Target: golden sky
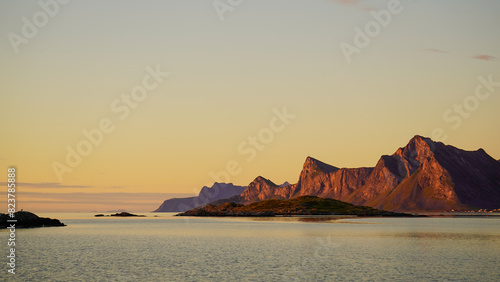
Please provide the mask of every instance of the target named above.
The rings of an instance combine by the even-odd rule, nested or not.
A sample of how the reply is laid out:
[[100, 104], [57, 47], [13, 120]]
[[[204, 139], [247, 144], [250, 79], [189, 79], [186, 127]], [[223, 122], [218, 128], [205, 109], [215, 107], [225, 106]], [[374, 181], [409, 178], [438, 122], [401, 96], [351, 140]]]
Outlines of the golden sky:
[[[498, 34], [500, 1], [323, 1], [244, 1], [239, 5], [214, 7], [213, 1], [70, 1], [53, 1], [42, 7], [37, 1], [1, 1], [0, 6], [0, 129], [1, 133], [0, 162], [6, 173], [0, 182], [6, 182], [7, 167], [15, 166], [18, 171], [19, 192], [27, 194], [21, 207], [35, 211], [83, 211], [106, 210], [106, 201], [98, 205], [87, 198], [109, 199], [110, 209], [153, 210], [168, 197], [197, 194], [202, 187], [218, 180], [246, 186], [259, 174], [277, 183], [296, 182], [305, 157], [311, 156], [338, 167], [374, 166], [382, 154], [392, 154], [417, 134], [470, 150], [484, 148], [493, 158], [500, 159], [500, 38]], [[134, 202], [135, 193], [148, 194]]]

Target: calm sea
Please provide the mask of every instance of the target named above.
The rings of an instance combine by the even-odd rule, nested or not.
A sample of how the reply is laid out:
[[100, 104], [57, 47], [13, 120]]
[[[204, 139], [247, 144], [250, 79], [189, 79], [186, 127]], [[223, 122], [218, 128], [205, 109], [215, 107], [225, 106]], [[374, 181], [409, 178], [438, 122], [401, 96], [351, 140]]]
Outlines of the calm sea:
[[4, 262], [0, 275], [0, 280], [7, 281], [346, 281], [383, 281], [500, 281], [500, 217], [466, 218], [360, 218], [319, 220], [288, 218], [197, 218], [175, 217], [170, 214], [150, 214], [145, 218], [95, 218], [88, 214], [39, 214], [45, 216], [61, 219], [68, 227], [17, 230], [17, 256], [16, 275], [7, 274], [7, 230], [0, 231]]

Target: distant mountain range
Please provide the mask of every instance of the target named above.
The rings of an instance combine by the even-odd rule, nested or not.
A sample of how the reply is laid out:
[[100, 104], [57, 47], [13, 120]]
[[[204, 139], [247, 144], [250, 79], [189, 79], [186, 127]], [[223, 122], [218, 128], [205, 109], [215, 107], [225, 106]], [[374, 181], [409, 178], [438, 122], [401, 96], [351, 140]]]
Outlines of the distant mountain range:
[[228, 202], [246, 204], [269, 199], [289, 199], [300, 196], [315, 196], [334, 199], [357, 205], [369, 206], [377, 209], [401, 212], [411, 212], [477, 209], [492, 209], [500, 207], [500, 160], [495, 160], [482, 149], [475, 151], [466, 151], [417, 135], [404, 147], [400, 148], [391, 156], [383, 155], [374, 167], [352, 168], [337, 168], [308, 156], [296, 184], [279, 186], [259, 175], [241, 194], [212, 202], [216, 205]]
[[214, 201], [222, 199], [229, 198], [233, 196], [238, 195], [244, 191], [247, 187], [240, 186], [236, 186], [231, 183], [230, 184], [220, 183], [215, 183], [211, 188], [206, 186], [202, 188], [198, 196], [194, 197], [182, 198], [175, 198], [164, 201], [162, 205], [156, 210], [153, 212], [182, 212], [198, 207], [202, 206]]

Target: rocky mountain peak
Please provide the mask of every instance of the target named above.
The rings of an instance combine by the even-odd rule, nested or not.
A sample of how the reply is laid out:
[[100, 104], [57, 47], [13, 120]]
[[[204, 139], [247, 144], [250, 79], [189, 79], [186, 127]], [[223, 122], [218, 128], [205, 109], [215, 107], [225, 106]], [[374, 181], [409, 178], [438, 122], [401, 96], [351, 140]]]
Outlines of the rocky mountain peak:
[[309, 171], [313, 173], [315, 172], [330, 173], [339, 170], [339, 168], [330, 165], [322, 162], [316, 159], [311, 157], [307, 157], [303, 167], [303, 170], [305, 170]]
[[400, 148], [395, 152], [394, 156], [399, 156], [408, 159], [415, 159], [424, 158], [432, 155], [434, 150], [436, 149], [436, 143], [429, 138], [421, 137], [423, 136], [415, 135], [409, 142], [405, 147]]
[[263, 186], [261, 185], [273, 187], [278, 187], [278, 185], [277, 185], [273, 182], [272, 181], [261, 176], [259, 176], [253, 180], [252, 183], [249, 184], [249, 186]]
[[278, 186], [280, 187], [285, 187], [291, 185], [288, 181], [286, 181], [282, 184]]
[[261, 176], [258, 176], [248, 185], [247, 189], [240, 194], [241, 200], [244, 202], [250, 202], [262, 200], [273, 196], [275, 192], [275, 190], [280, 187], [270, 180], [265, 178]]

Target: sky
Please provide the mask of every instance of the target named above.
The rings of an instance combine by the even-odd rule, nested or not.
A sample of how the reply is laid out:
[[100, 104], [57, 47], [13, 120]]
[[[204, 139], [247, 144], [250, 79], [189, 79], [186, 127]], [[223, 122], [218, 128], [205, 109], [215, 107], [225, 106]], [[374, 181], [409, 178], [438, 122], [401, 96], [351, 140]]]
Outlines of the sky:
[[[1, 199], [6, 203], [7, 168], [17, 169], [18, 207], [35, 212], [65, 211], [154, 210], [167, 198], [191, 196], [215, 182], [231, 182], [245, 187], [259, 174], [277, 183], [296, 182], [306, 157], [311, 156], [337, 167], [374, 167], [381, 155], [392, 154], [417, 134], [467, 150], [485, 149], [494, 159], [500, 159], [500, 35], [500, 2], [455, 0], [431, 1], [282, 0], [148, 1], [43, 0], [39, 1], [0, 1], [0, 165], [5, 171], [0, 178], [3, 188]], [[0, 204], [2, 213], [8, 208]]]

